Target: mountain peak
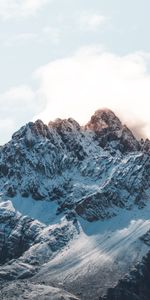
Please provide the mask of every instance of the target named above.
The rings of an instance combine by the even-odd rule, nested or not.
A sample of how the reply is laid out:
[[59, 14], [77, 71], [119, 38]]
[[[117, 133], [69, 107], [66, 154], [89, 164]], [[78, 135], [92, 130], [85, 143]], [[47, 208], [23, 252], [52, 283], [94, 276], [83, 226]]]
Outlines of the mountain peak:
[[34, 122], [30, 122], [23, 126], [16, 132], [13, 134], [12, 138], [19, 139], [23, 137], [24, 137], [30, 133], [30, 135], [40, 135], [44, 137], [45, 136], [46, 136], [48, 128], [47, 125], [45, 125], [41, 120], [37, 120]]
[[133, 151], [138, 151], [140, 148], [139, 142], [137, 141], [135, 137], [131, 131], [127, 126], [122, 124], [118, 117], [116, 116], [114, 112], [109, 109], [105, 108], [104, 109], [100, 109], [95, 112], [90, 121], [86, 124], [85, 129], [88, 130], [94, 131], [96, 138], [97, 139], [100, 146], [109, 148], [110, 145], [120, 150], [121, 154], [122, 153]]
[[80, 130], [80, 126], [73, 118], [63, 119], [58, 118], [54, 121], [50, 121], [48, 125], [49, 128], [53, 128], [57, 130], [58, 131], [62, 132], [63, 131], [68, 131], [70, 132], [74, 130]]
[[86, 129], [94, 130], [96, 132], [102, 130], [106, 128], [117, 130], [121, 129], [122, 128], [122, 124], [118, 117], [114, 114], [114, 112], [109, 109], [105, 108], [103, 109], [101, 109], [97, 110], [91, 118], [91, 120], [85, 125]]

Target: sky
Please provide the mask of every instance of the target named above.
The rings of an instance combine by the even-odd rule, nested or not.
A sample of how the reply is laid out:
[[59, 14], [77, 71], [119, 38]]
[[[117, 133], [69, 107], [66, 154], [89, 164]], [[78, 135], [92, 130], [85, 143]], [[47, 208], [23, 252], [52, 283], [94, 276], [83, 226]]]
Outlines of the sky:
[[150, 137], [150, 122], [149, 118], [150, 100], [150, 41], [149, 36], [150, 20], [149, 16], [150, 6], [149, 0], [68, 0], [0, 0], [0, 120], [0, 144], [6, 143], [14, 132], [26, 123], [40, 118], [46, 123], [58, 117], [62, 118], [73, 117], [81, 124], [87, 123], [93, 113], [100, 108], [107, 107], [113, 110], [121, 119], [123, 123], [127, 123], [138, 136]]

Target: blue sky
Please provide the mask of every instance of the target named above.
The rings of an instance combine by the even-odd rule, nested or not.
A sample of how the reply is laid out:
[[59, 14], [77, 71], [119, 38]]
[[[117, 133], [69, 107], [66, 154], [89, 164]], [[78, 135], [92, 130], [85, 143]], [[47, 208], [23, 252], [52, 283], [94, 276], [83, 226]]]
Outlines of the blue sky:
[[123, 122], [128, 122], [133, 129], [138, 126], [142, 134], [149, 136], [150, 123], [148, 114], [150, 91], [150, 45], [149, 36], [150, 20], [149, 16], [150, 4], [148, 0], [130, 0], [123, 1], [113, 0], [21, 0], [0, 0], [0, 102], [1, 106], [0, 115], [1, 119], [0, 130], [0, 143], [8, 142], [12, 133], [25, 123], [40, 117], [46, 122], [57, 117], [67, 117], [71, 115], [81, 123], [86, 122], [95, 109], [105, 106], [112, 108], [122, 118]]

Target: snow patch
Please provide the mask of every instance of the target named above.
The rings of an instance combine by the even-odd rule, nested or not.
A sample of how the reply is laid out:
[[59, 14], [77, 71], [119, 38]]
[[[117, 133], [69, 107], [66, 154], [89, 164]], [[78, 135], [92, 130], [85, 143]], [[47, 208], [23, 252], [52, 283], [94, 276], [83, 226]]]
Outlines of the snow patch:
[[32, 197], [27, 198], [19, 197], [21, 196], [17, 196], [11, 199], [13, 205], [15, 209], [21, 213], [22, 215], [26, 215], [34, 219], [36, 219], [42, 223], [46, 224], [46, 225], [58, 223], [60, 222], [61, 216], [56, 216], [56, 213], [58, 206], [56, 202], [50, 202], [43, 200], [42, 201], [38, 200], [38, 201], [31, 198]]

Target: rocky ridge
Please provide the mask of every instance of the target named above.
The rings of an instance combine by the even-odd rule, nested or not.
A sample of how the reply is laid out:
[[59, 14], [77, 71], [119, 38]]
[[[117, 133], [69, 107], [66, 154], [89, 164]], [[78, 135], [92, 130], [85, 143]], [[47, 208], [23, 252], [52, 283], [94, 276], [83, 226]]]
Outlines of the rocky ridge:
[[77, 122], [72, 119], [64, 120], [58, 119], [54, 122], [50, 122], [48, 126], [39, 120], [34, 123], [29, 123], [14, 134], [11, 141], [0, 149], [0, 186], [2, 198], [6, 199], [20, 195], [20, 197], [31, 197], [36, 200], [56, 201], [58, 205], [58, 214], [63, 211], [69, 214], [79, 215], [90, 221], [111, 217], [116, 214], [117, 207], [124, 207], [128, 208], [135, 204], [140, 207], [143, 206], [149, 196], [150, 158], [148, 145], [149, 141], [141, 142], [137, 140], [126, 126], [122, 125], [119, 119], [109, 110], [98, 110], [92, 117], [90, 121], [85, 127], [81, 127]]

